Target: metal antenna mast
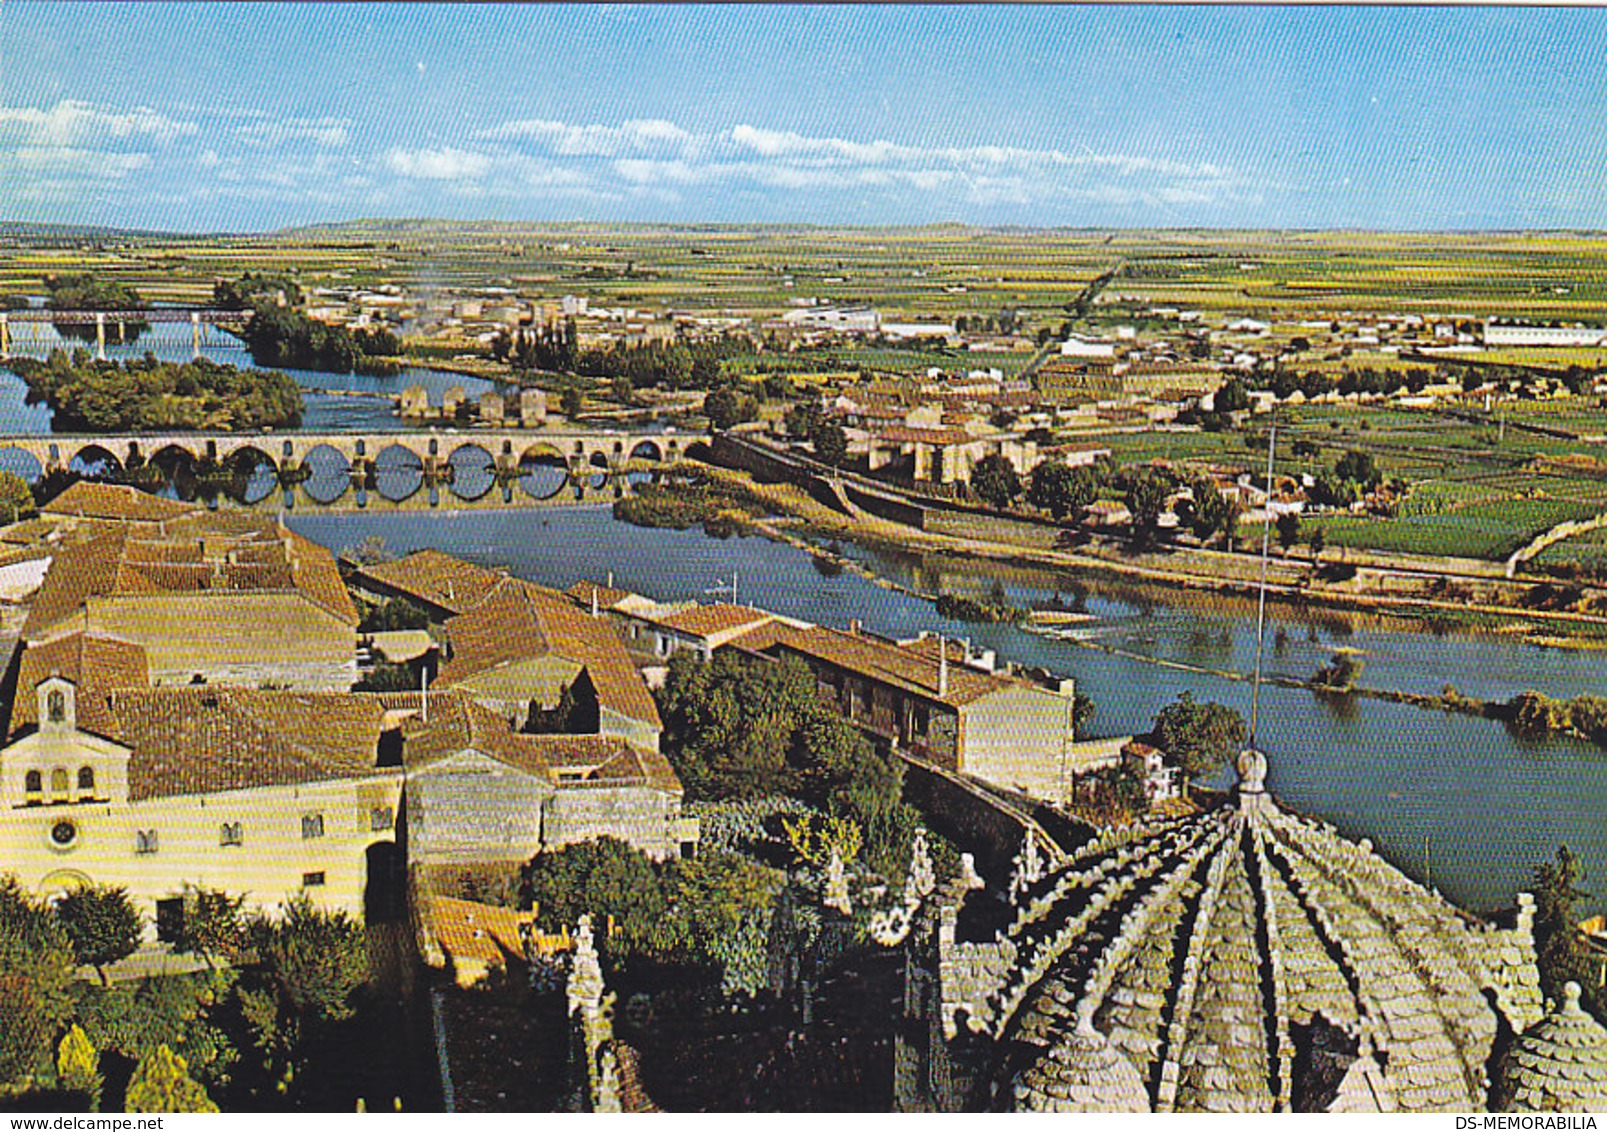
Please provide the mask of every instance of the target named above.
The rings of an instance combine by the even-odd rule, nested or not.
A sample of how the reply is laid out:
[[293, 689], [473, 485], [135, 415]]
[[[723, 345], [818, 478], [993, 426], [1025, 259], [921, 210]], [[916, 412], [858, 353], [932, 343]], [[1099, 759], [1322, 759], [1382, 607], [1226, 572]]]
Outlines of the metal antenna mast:
[[1270, 532], [1272, 522], [1270, 509], [1274, 487], [1273, 479], [1276, 438], [1276, 419], [1270, 422], [1267, 462], [1266, 483], [1267, 498], [1265, 503], [1258, 600], [1256, 648], [1249, 730], [1249, 744], [1252, 750], [1257, 748], [1259, 713], [1259, 697], [1262, 679], [1266, 598]]

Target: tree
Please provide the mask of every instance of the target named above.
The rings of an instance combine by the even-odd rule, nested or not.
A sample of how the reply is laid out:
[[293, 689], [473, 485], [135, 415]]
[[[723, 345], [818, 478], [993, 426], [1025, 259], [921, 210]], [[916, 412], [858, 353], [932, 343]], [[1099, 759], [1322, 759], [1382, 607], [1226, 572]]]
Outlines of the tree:
[[848, 439], [842, 426], [835, 421], [828, 419], [822, 419], [815, 423], [810, 432], [810, 440], [817, 458], [822, 462], [834, 468], [839, 466], [846, 460], [848, 449]]
[[104, 987], [109, 981], [104, 968], [130, 955], [138, 948], [142, 931], [141, 918], [131, 901], [125, 888], [96, 885], [76, 888], [63, 895], [55, 906], [56, 913], [71, 942], [77, 963], [94, 967]]
[[731, 385], [726, 385], [709, 392], [704, 400], [704, 412], [713, 428], [723, 431], [745, 421], [757, 419], [758, 407], [756, 399]]
[[30, 489], [23, 477], [8, 471], [0, 471], [0, 514], [6, 523], [12, 523], [35, 510], [34, 500]]
[[1159, 517], [1163, 512], [1171, 490], [1168, 482], [1157, 472], [1150, 468], [1141, 468], [1129, 475], [1126, 496], [1127, 506], [1133, 517], [1135, 527], [1142, 532], [1150, 532], [1157, 528]]
[[1355, 450], [1347, 450], [1336, 462], [1334, 468], [1335, 477], [1344, 483], [1352, 483], [1365, 490], [1371, 490], [1381, 482], [1382, 476], [1371, 454]]
[[1278, 541], [1281, 548], [1286, 552], [1290, 551], [1299, 541], [1300, 531], [1300, 519], [1298, 514], [1294, 512], [1284, 512], [1277, 517], [1276, 524]]
[[184, 913], [181, 933], [174, 949], [181, 953], [199, 955], [210, 969], [215, 969], [217, 959], [234, 960], [244, 940], [245, 925], [242, 913], [245, 896], [233, 896], [221, 890], [203, 888], [186, 884], [183, 891]]
[[245, 939], [258, 960], [249, 985], [242, 983], [239, 993], [242, 1012], [259, 1034], [266, 1050], [288, 1060], [304, 1047], [303, 1037], [309, 1030], [353, 1016], [353, 997], [366, 981], [370, 967], [366, 929], [343, 910], [328, 911], [315, 906], [305, 894], [298, 894], [285, 905], [281, 918], [258, 916], [245, 925]]
[[0, 1020], [0, 1087], [23, 1082], [47, 1069], [52, 1042], [74, 1012], [70, 989], [77, 967], [70, 939], [52, 912], [25, 893], [14, 876], [0, 876]]
[[1533, 884], [1535, 903], [1534, 935], [1543, 991], [1548, 998], [1560, 1001], [1566, 984], [1572, 980], [1587, 988], [1588, 1002], [1599, 1015], [1607, 1011], [1607, 997], [1589, 976], [1589, 958], [1577, 928], [1576, 904], [1590, 898], [1590, 894], [1578, 887], [1586, 875], [1583, 865], [1567, 845], [1560, 845], [1553, 860], [1543, 862], [1534, 869]]
[[1351, 650], [1340, 650], [1335, 653], [1330, 662], [1319, 668], [1314, 677], [1314, 683], [1323, 688], [1348, 693], [1352, 690], [1364, 667], [1364, 661]]
[[1021, 482], [1015, 467], [1009, 459], [999, 454], [991, 454], [978, 461], [973, 467], [970, 478], [970, 489], [985, 502], [996, 508], [1005, 509], [1021, 494]]
[[582, 914], [589, 914], [600, 928], [612, 922], [617, 938], [610, 937], [610, 947], [618, 953], [652, 939], [656, 923], [666, 915], [666, 898], [651, 860], [638, 849], [615, 837], [602, 836], [538, 854], [523, 868], [522, 895], [536, 911], [538, 923], [551, 932], [574, 926]]
[[813, 677], [800, 662], [754, 664], [722, 652], [706, 665], [687, 652], [672, 657], [659, 701], [666, 725], [666, 752], [691, 796], [708, 798], [753, 797], [775, 792], [792, 784], [798, 771], [789, 764], [799, 727], [818, 708]]
[[572, 419], [576, 418], [582, 413], [584, 402], [584, 396], [579, 386], [571, 383], [564, 387], [560, 396], [560, 409], [563, 415]]
[[217, 1113], [219, 1109], [208, 1096], [204, 1087], [190, 1076], [185, 1059], [176, 1054], [165, 1043], [139, 1062], [129, 1082], [126, 1094], [125, 1112], [180, 1112]]
[[1307, 543], [1311, 553], [1313, 564], [1319, 561], [1326, 545], [1326, 536], [1323, 528], [1319, 526], [1313, 529], [1307, 539]]
[[1214, 412], [1226, 414], [1243, 411], [1250, 407], [1249, 397], [1243, 383], [1237, 378], [1231, 378], [1217, 390], [1213, 399]]
[[1241, 713], [1217, 702], [1195, 703], [1191, 692], [1184, 691], [1176, 703], [1164, 707], [1156, 717], [1149, 741], [1168, 755], [1189, 779], [1210, 775], [1236, 754], [1246, 742], [1246, 725]]
[[1073, 721], [1074, 737], [1085, 737], [1086, 728], [1093, 718], [1096, 712], [1096, 706], [1092, 698], [1081, 692], [1074, 692], [1073, 705]]
[[1189, 512], [1191, 529], [1204, 542], [1215, 536], [1220, 535], [1230, 539], [1236, 530], [1242, 510], [1237, 500], [1229, 500], [1210, 480], [1200, 479], [1192, 487], [1193, 502]]
[[103, 1083], [99, 1068], [99, 1054], [83, 1029], [75, 1023], [57, 1046], [57, 1077], [60, 1088], [82, 1094], [88, 1098], [91, 1112], [98, 1110]]
[[1059, 462], [1045, 461], [1038, 464], [1031, 473], [1027, 499], [1031, 505], [1050, 512], [1057, 521], [1069, 515], [1075, 516], [1096, 500], [1099, 486], [1095, 472], [1086, 466], [1073, 468]]

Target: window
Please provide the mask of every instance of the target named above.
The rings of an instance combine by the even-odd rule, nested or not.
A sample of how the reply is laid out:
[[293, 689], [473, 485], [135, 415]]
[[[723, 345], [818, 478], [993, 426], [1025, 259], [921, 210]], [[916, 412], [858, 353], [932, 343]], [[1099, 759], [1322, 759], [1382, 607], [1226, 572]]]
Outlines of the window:
[[304, 840], [324, 837], [324, 822], [322, 813], [303, 814], [301, 821], [301, 832]]
[[325, 885], [325, 873], [322, 871], [304, 873], [302, 880], [303, 887], [317, 887]]
[[61, 723], [65, 721], [66, 711], [66, 702], [64, 693], [58, 689], [49, 692], [47, 696], [47, 720], [51, 723]]
[[159, 941], [174, 943], [181, 941], [184, 932], [185, 910], [183, 897], [156, 900], [156, 917], [157, 937]]
[[50, 831], [51, 842], [54, 847], [60, 849], [70, 848], [76, 841], [78, 837], [78, 830], [74, 822], [67, 820], [62, 820], [54, 823]]
[[135, 844], [135, 853], [140, 854], [153, 854], [158, 852], [159, 844], [157, 830], [148, 830], [136, 831]]
[[384, 831], [392, 829], [394, 825], [394, 813], [391, 806], [375, 806], [370, 809], [370, 827], [372, 831]]
[[36, 805], [41, 803], [42, 785], [42, 773], [37, 769], [27, 771], [25, 775], [24, 784], [28, 804]]
[[243, 846], [243, 824], [239, 822], [227, 823], [220, 824], [220, 846]]
[[51, 791], [53, 800], [65, 800], [69, 793], [69, 777], [67, 771], [62, 768], [57, 768], [52, 771], [51, 778]]
[[87, 765], [80, 768], [77, 774], [77, 783], [80, 794], [87, 794], [92, 795], [95, 789], [95, 777], [93, 769]]

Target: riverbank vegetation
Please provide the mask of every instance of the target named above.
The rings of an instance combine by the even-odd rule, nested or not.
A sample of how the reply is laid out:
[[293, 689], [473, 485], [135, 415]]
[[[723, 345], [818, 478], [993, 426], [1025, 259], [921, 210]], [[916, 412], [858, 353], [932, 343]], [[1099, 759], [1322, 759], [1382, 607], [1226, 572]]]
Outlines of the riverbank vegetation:
[[747, 530], [755, 519], [770, 513], [770, 508], [760, 496], [728, 480], [710, 478], [695, 472], [676, 472], [661, 482], [638, 485], [631, 494], [613, 503], [614, 518], [639, 527], [684, 530], [699, 526], [712, 535], [724, 537]]
[[28, 384], [30, 401], [47, 403], [54, 412], [53, 428], [65, 432], [107, 433], [172, 429], [208, 429], [245, 431], [299, 426], [303, 404], [300, 386], [283, 373], [272, 370], [239, 369], [202, 359], [183, 363], [160, 362], [152, 354], [122, 362], [92, 360], [87, 350], [78, 349], [71, 354], [53, 349], [46, 360], [12, 359], [9, 367]]
[[952, 619], [975, 623], [989, 623], [1022, 624], [1026, 619], [1028, 611], [1010, 604], [1002, 599], [989, 598], [984, 600], [978, 600], [954, 594], [940, 594], [936, 600], [936, 610], [939, 615]]
[[400, 372], [401, 341], [386, 327], [352, 329], [315, 320], [295, 309], [301, 300], [301, 289], [294, 279], [278, 273], [247, 274], [236, 280], [215, 283], [213, 300], [220, 308], [252, 312], [241, 336], [256, 365], [270, 368], [279, 366], [325, 372], [389, 376]]
[[[146, 309], [147, 305], [136, 289], [127, 284], [99, 277], [89, 272], [47, 277], [48, 306], [55, 310], [81, 312], [137, 311]], [[94, 323], [57, 322], [54, 327], [61, 336], [91, 342], [97, 341], [98, 329]], [[124, 320], [120, 328], [115, 323], [107, 329], [114, 335], [120, 330], [124, 340], [130, 342], [149, 329], [149, 324], [142, 319]]]

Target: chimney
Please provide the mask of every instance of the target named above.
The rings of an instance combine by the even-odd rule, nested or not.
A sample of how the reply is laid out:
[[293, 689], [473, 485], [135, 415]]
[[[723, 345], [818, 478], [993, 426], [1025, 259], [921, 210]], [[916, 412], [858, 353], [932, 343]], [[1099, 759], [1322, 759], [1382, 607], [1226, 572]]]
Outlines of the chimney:
[[609, 589], [614, 588], [614, 572], [610, 569], [607, 573], [606, 583]]
[[940, 633], [938, 637], [939, 651], [939, 662], [938, 695], [942, 697], [947, 695], [948, 687], [947, 641]]
[[428, 675], [426, 666], [421, 665], [420, 674], [421, 714], [422, 722], [428, 724]]
[[599, 611], [598, 590], [595, 584], [591, 588], [591, 616], [596, 619], [599, 615]]

